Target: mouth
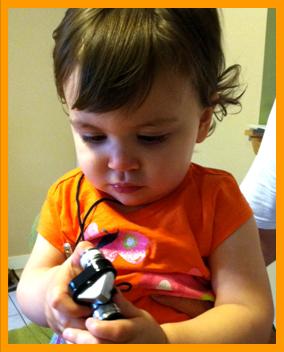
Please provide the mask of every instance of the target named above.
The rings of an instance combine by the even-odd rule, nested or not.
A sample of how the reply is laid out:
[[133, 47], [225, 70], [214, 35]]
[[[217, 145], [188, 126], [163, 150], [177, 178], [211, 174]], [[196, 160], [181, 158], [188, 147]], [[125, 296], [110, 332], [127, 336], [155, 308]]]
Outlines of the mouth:
[[142, 186], [138, 186], [133, 184], [127, 183], [114, 183], [116, 184], [111, 184], [111, 186], [115, 191], [119, 193], [123, 193], [127, 194], [136, 192], [142, 188]]

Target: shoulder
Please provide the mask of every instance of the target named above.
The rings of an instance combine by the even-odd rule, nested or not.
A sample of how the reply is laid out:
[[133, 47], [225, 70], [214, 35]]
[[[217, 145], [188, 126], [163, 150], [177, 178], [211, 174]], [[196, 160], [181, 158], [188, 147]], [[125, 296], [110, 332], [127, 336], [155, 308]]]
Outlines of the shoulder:
[[78, 183], [83, 174], [81, 170], [78, 168], [71, 170], [66, 173], [55, 181], [51, 186], [49, 189], [49, 195], [60, 193], [63, 191], [65, 192], [69, 190], [70, 192], [73, 188], [77, 188]]
[[229, 218], [229, 213], [233, 214], [234, 218], [243, 215], [246, 219], [253, 214], [245, 198], [241, 192], [240, 188], [236, 180], [232, 174], [226, 171], [217, 169], [204, 167], [199, 165], [193, 164], [192, 167], [192, 178], [195, 188], [197, 189], [198, 195], [203, 207], [212, 214], [215, 222], [218, 216], [220, 216], [220, 221], [225, 222], [222, 218], [225, 213], [228, 220]]
[[223, 170], [212, 168], [204, 167], [193, 163], [188, 173], [187, 188], [189, 197], [195, 191], [202, 204], [203, 207], [217, 209], [223, 209], [229, 206], [229, 207], [235, 204], [242, 204], [246, 209], [248, 204], [245, 199], [236, 180], [232, 174]]
[[189, 171], [188, 176], [200, 187], [210, 186], [214, 186], [214, 190], [219, 187], [226, 185], [231, 185], [231, 186], [239, 188], [234, 176], [230, 173], [224, 170], [213, 168], [205, 167], [194, 163], [193, 162]]
[[68, 204], [77, 198], [76, 196], [80, 181], [80, 180], [83, 175], [82, 171], [78, 167], [66, 173], [55, 181], [50, 187], [47, 193], [46, 200], [50, 203], [56, 204], [60, 209], [64, 204]]
[[[206, 249], [205, 253], [208, 255], [232, 234], [252, 216], [252, 211], [241, 192], [238, 184], [233, 175], [226, 171], [212, 168], [208, 168], [193, 164], [192, 167], [192, 179], [197, 190], [197, 199], [200, 203], [195, 202], [195, 204], [199, 204], [202, 212], [202, 219], [205, 229], [201, 235], [203, 245]], [[188, 198], [192, 192], [188, 192]], [[207, 237], [210, 233], [210, 239]]]
[[63, 245], [66, 241], [70, 243], [74, 243], [74, 235], [78, 233], [77, 213], [76, 198], [78, 183], [83, 174], [79, 169], [74, 169], [65, 174], [52, 184], [48, 191], [47, 196], [42, 207], [38, 226], [37, 230], [43, 237], [60, 251], [62, 251]]
[[59, 188], [67, 184], [72, 184], [77, 181], [79, 180], [83, 173], [82, 172], [80, 168], [76, 168], [67, 172], [55, 181], [51, 187], [57, 189], [55, 188]]
[[83, 203], [87, 203], [95, 200], [101, 198], [101, 194], [86, 178], [80, 168], [76, 168], [68, 172], [62, 176], [56, 181], [52, 184], [48, 191], [47, 199], [58, 204], [72, 206], [77, 197], [80, 192], [80, 198]]
[[240, 190], [238, 183], [232, 174], [226, 171], [218, 169], [205, 167], [194, 163], [193, 162], [183, 183], [182, 192], [185, 200], [187, 204], [198, 204], [202, 209], [207, 211], [211, 209], [213, 213], [219, 209], [223, 209], [239, 203], [242, 204], [247, 209], [247, 204]]

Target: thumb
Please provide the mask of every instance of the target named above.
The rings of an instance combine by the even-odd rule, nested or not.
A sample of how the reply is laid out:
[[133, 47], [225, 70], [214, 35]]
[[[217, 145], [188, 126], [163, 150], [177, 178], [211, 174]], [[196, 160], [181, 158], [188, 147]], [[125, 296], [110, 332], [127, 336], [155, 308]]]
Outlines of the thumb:
[[94, 248], [94, 246], [91, 242], [85, 241], [81, 241], [83, 242], [79, 242], [79, 243], [76, 247], [70, 258], [71, 262], [71, 265], [74, 267], [80, 267], [81, 269], [80, 263], [80, 259], [82, 255], [84, 252], [85, 251], [89, 249]]
[[120, 290], [116, 288], [117, 291], [113, 297], [113, 301], [119, 308], [121, 312], [121, 313], [124, 317], [125, 318], [133, 318], [141, 315], [141, 311], [137, 308], [129, 301], [124, 297]]

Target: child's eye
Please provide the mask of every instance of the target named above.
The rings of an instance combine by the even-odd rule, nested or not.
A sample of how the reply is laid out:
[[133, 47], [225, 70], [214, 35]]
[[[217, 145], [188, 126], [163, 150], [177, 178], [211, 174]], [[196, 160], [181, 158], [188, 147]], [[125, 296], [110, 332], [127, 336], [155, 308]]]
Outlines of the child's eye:
[[146, 144], [156, 144], [164, 142], [167, 139], [169, 135], [167, 134], [163, 134], [165, 135], [158, 135], [154, 136], [146, 135], [139, 135], [137, 136], [138, 140]]
[[93, 144], [98, 144], [102, 142], [106, 139], [106, 136], [104, 135], [95, 135], [91, 136], [87, 135], [83, 135], [81, 136], [82, 140], [86, 143]]

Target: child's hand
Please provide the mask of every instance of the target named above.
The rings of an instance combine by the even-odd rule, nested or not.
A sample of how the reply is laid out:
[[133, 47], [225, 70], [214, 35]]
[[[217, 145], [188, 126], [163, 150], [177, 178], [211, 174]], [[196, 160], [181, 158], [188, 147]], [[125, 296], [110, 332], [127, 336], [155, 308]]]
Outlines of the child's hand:
[[86, 321], [86, 326], [87, 330], [67, 328], [63, 333], [63, 338], [67, 340], [69, 343], [82, 344], [111, 344], [115, 343], [122, 344], [138, 344], [142, 343], [153, 344], [163, 344], [167, 343], [166, 335], [158, 323], [154, 320], [152, 316], [145, 311], [137, 308], [123, 297], [123, 296], [120, 292], [113, 297], [115, 302], [119, 307], [125, 319], [122, 319], [110, 321], [102, 321], [92, 318], [88, 318]]
[[88, 307], [79, 305], [74, 302], [68, 291], [68, 283], [83, 270], [80, 265], [80, 257], [83, 251], [94, 246], [88, 242], [81, 242], [76, 248], [74, 252], [64, 263], [57, 267], [55, 272], [50, 282], [49, 288], [46, 294], [45, 314], [48, 325], [56, 332], [60, 334], [67, 327], [79, 328], [84, 329], [85, 327], [85, 318], [91, 315], [91, 309]]

